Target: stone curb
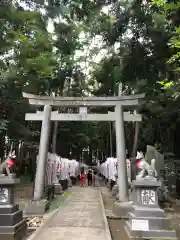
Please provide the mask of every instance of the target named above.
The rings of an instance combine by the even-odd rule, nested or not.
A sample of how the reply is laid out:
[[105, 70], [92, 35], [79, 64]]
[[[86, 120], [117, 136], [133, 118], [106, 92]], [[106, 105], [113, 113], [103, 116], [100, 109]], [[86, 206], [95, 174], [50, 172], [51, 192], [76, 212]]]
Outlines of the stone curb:
[[106, 215], [105, 210], [105, 209], [102, 196], [100, 188], [99, 189], [100, 201], [102, 212], [105, 225], [105, 230], [107, 238], [107, 240], [112, 240], [112, 239], [109, 226]]
[[72, 196], [73, 192], [72, 193], [72, 194], [67, 197], [64, 201], [62, 205], [60, 205], [57, 209], [50, 213], [46, 215], [45, 219], [42, 225], [36, 230], [35, 231], [35, 232], [31, 234], [32, 235], [28, 237], [27, 240], [35, 240], [37, 237], [38, 239], [38, 237], [42, 231], [50, 221], [54, 215], [58, 212], [61, 207], [63, 207], [64, 203]]

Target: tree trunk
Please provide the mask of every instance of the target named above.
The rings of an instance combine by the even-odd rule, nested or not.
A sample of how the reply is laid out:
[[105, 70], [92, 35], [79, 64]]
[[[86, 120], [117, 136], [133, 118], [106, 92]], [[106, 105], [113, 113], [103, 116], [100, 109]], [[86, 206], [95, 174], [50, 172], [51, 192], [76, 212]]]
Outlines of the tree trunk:
[[136, 155], [136, 154], [138, 142], [139, 130], [139, 126], [140, 128], [139, 122], [135, 122], [135, 130], [134, 141], [133, 145], [132, 156], [131, 155], [132, 158], [137, 156]]
[[[60, 122], [56, 121], [54, 123], [53, 133], [52, 138], [52, 153], [56, 153], [56, 152], [57, 148], [56, 150], [57, 144], [57, 139], [58, 127], [59, 123]], [[60, 96], [63, 96], [63, 90], [60, 91]]]
[[113, 149], [112, 136], [112, 125], [110, 121], [109, 124], [109, 128], [110, 132], [109, 130], [109, 135], [110, 149], [110, 155], [112, 158], [113, 154]]

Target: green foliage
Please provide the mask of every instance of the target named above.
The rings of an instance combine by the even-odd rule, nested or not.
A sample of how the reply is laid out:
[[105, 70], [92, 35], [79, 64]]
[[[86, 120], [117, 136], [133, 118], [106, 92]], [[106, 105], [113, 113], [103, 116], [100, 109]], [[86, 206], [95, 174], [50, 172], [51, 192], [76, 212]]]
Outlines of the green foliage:
[[180, 70], [180, 22], [175, 20], [178, 19], [180, 4], [179, 2], [177, 2], [171, 3], [173, 2], [168, 3], [164, 0], [152, 0], [153, 5], [157, 5], [159, 7], [160, 11], [161, 14], [165, 17], [167, 21], [171, 20], [171, 24], [174, 29], [173, 35], [170, 40], [170, 46], [173, 50], [173, 54], [169, 60], [168, 61], [169, 64], [175, 64], [176, 66], [175, 70], [178, 71]]
[[7, 130], [7, 127], [8, 121], [3, 119], [0, 119], [0, 135], [3, 131]]
[[[178, 63], [178, 28], [169, 21], [169, 13], [176, 10], [179, 3], [175, 6], [174, 4], [166, 5], [168, 15], [164, 15], [164, 3], [162, 2], [157, 6], [134, 0], [135, 1], [131, 1], [131, 6], [126, 8], [118, 13], [112, 11], [111, 14], [115, 16], [116, 22], [115, 24], [117, 33], [115, 38], [113, 31], [109, 32], [105, 30], [109, 37], [104, 39], [104, 41], [114, 47], [120, 41], [120, 48], [117, 48], [110, 56], [106, 56], [93, 74], [95, 81], [101, 84], [96, 94], [107, 95], [112, 95], [112, 88], [117, 89], [117, 82], [123, 82], [123, 94], [143, 92], [146, 94], [146, 100], [144, 105], [139, 110], [143, 115], [143, 121], [141, 125], [139, 143], [139, 147], [143, 147], [147, 144], [161, 143], [166, 151], [177, 151], [177, 143], [173, 140], [178, 138], [176, 129], [179, 128], [180, 122], [179, 87]], [[132, 141], [133, 135], [128, 132], [132, 132], [132, 124], [127, 124], [127, 146], [132, 145]], [[113, 9], [118, 9], [116, 4]], [[126, 18], [126, 25], [123, 24]], [[109, 39], [113, 39], [110, 44]], [[118, 60], [114, 64], [114, 59]]]

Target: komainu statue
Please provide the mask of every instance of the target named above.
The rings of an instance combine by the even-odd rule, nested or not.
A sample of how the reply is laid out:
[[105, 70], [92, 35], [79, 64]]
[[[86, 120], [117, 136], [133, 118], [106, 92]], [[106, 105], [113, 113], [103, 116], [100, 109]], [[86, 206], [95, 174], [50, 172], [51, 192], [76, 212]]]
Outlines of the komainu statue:
[[[158, 151], [153, 147], [148, 145], [147, 147], [147, 151], [146, 156], [145, 158], [142, 152], [138, 152], [136, 158], [139, 159], [138, 167], [140, 170], [136, 177], [136, 179], [145, 178], [150, 178], [160, 182], [160, 186], [157, 190], [158, 199], [159, 203], [160, 206], [163, 207], [165, 206], [165, 203], [171, 204], [175, 202], [175, 200], [171, 198], [167, 187], [164, 183], [164, 178], [160, 172], [164, 165], [162, 154], [158, 153]], [[160, 158], [159, 156], [160, 154]]]
[[5, 172], [8, 176], [11, 174], [10, 169], [13, 167], [15, 159], [16, 158], [15, 151], [13, 151], [9, 153], [7, 158], [0, 164], [0, 175], [4, 175]]
[[151, 164], [148, 163], [145, 158], [142, 152], [138, 152], [136, 158], [139, 159], [138, 168], [141, 169], [139, 173], [137, 174], [136, 179], [145, 178], [152, 178], [156, 179], [157, 175], [156, 177], [157, 173], [155, 167], [155, 159], [153, 159], [151, 160]]

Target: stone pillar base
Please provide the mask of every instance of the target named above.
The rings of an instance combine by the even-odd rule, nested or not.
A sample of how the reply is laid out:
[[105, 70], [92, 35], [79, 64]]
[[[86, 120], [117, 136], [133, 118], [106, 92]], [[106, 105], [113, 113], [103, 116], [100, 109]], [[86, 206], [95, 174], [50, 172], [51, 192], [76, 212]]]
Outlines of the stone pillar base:
[[125, 202], [123, 202], [115, 201], [113, 207], [113, 214], [123, 219], [129, 219], [128, 213], [132, 211], [132, 203], [131, 201]]
[[43, 200], [37, 201], [30, 201], [26, 206], [24, 211], [25, 215], [34, 215], [38, 216], [37, 215], [41, 216], [45, 214], [44, 213], [49, 209], [49, 201], [44, 199]]
[[65, 191], [68, 189], [68, 180], [66, 179], [64, 180], [60, 180], [60, 183], [62, 187], [62, 190]]

